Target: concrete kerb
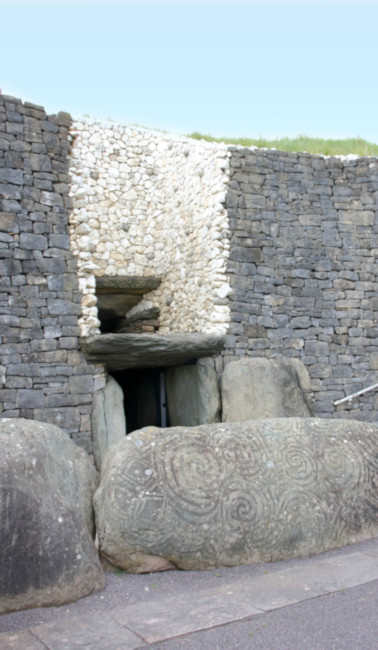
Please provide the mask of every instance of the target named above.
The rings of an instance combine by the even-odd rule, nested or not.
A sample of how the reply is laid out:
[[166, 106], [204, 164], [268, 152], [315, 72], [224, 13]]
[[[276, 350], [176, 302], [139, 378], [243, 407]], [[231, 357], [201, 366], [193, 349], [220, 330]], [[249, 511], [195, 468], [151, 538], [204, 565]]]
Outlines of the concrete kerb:
[[247, 577], [218, 586], [192, 591], [183, 589], [180, 595], [150, 602], [140, 602], [108, 611], [97, 611], [19, 630], [0, 634], [0, 647], [5, 650], [26, 648], [30, 649], [69, 650], [76, 648], [92, 647], [107, 650], [143, 648], [156, 643], [259, 616], [276, 609], [286, 607], [321, 596], [349, 589], [378, 579], [378, 537], [365, 543], [312, 558], [306, 561], [296, 560], [286, 567], [275, 569], [278, 565], [273, 563], [271, 570], [255, 577]]

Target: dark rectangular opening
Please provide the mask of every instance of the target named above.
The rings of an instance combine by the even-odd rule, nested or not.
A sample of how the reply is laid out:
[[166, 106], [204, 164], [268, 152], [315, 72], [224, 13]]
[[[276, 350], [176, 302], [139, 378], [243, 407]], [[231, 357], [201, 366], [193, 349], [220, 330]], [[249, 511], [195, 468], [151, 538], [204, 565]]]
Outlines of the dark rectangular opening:
[[150, 368], [146, 369], [137, 369], [127, 370], [111, 373], [122, 389], [124, 394], [124, 404], [126, 420], [126, 432], [128, 433], [146, 426], [153, 426], [162, 427], [169, 426], [167, 414], [165, 390], [164, 371], [159, 368]]

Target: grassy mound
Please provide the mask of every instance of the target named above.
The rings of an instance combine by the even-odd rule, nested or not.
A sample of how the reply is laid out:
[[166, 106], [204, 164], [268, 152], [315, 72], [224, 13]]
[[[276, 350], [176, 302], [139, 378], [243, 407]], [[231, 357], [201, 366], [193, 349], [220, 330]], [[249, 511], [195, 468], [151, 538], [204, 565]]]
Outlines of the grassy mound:
[[329, 156], [355, 154], [362, 156], [378, 156], [378, 144], [369, 142], [361, 138], [337, 139], [330, 139], [314, 138], [303, 135], [293, 138], [286, 137], [273, 140], [262, 138], [216, 138], [209, 135], [205, 135], [197, 132], [187, 135], [193, 139], [204, 140], [211, 142], [220, 142], [248, 147], [255, 146], [262, 148], [277, 149], [281, 151], [294, 152], [307, 152], [313, 154], [321, 154]]

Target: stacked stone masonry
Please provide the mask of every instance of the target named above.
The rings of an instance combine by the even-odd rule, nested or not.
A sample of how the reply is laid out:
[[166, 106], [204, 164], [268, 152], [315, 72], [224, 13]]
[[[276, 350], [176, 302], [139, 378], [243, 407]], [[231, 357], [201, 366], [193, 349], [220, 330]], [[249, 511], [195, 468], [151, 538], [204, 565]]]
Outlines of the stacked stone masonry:
[[158, 289], [150, 292], [133, 310], [159, 308], [159, 334], [186, 332], [226, 334], [226, 347], [215, 363], [219, 373], [229, 361], [242, 357], [297, 357], [307, 366], [312, 382], [315, 416], [377, 420], [378, 392], [372, 391], [360, 398], [335, 407], [334, 401], [378, 382], [377, 265], [378, 237], [378, 160], [374, 158], [312, 156], [194, 141], [185, 138], [122, 125], [73, 122], [65, 112], [49, 117], [41, 107], [0, 95], [0, 342], [0, 412], [2, 417], [27, 417], [58, 424], [90, 452], [92, 448], [90, 420], [94, 393], [105, 385], [105, 367], [88, 365], [80, 349], [79, 338], [99, 333], [95, 277], [140, 275], [163, 278]]
[[231, 300], [231, 319], [224, 358], [225, 362], [240, 356], [287, 356], [301, 359], [309, 371], [315, 398], [314, 410], [316, 415], [375, 420], [378, 406], [378, 393], [374, 390], [360, 398], [335, 407], [333, 402], [378, 382], [378, 297], [377, 293], [378, 215], [378, 162], [376, 158], [340, 157], [325, 157], [265, 150], [232, 148], [230, 184], [227, 203], [231, 234], [231, 245], [228, 271], [233, 292]]
[[96, 379], [96, 370], [87, 364], [79, 346], [78, 338], [80, 333], [78, 319], [81, 314], [81, 297], [78, 287], [76, 262], [70, 250], [68, 231], [68, 213], [70, 209], [68, 166], [70, 116], [65, 113], [47, 117], [43, 108], [14, 98], [0, 95], [0, 340], [1, 344], [0, 375], [0, 412], [2, 417], [21, 417], [50, 422], [62, 427], [81, 445], [91, 452], [91, 434], [90, 419], [93, 391], [103, 384], [103, 378]]

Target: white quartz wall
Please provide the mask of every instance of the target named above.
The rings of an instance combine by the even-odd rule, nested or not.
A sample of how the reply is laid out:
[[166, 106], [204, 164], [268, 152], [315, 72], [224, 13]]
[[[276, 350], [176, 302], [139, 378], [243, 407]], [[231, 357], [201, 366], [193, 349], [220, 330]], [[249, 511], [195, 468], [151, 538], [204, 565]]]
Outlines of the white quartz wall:
[[137, 275], [162, 277], [161, 287], [145, 296], [147, 300], [160, 308], [160, 332], [204, 332], [225, 333], [230, 319], [228, 296], [230, 292], [226, 271], [229, 248], [229, 227], [225, 204], [229, 175], [229, 153], [225, 145], [204, 142], [122, 125], [76, 122], [71, 129], [73, 140], [70, 165], [72, 210], [70, 221], [71, 248], [78, 261], [79, 282], [83, 295], [83, 315], [80, 321], [82, 337], [99, 333], [95, 291], [95, 277]]

